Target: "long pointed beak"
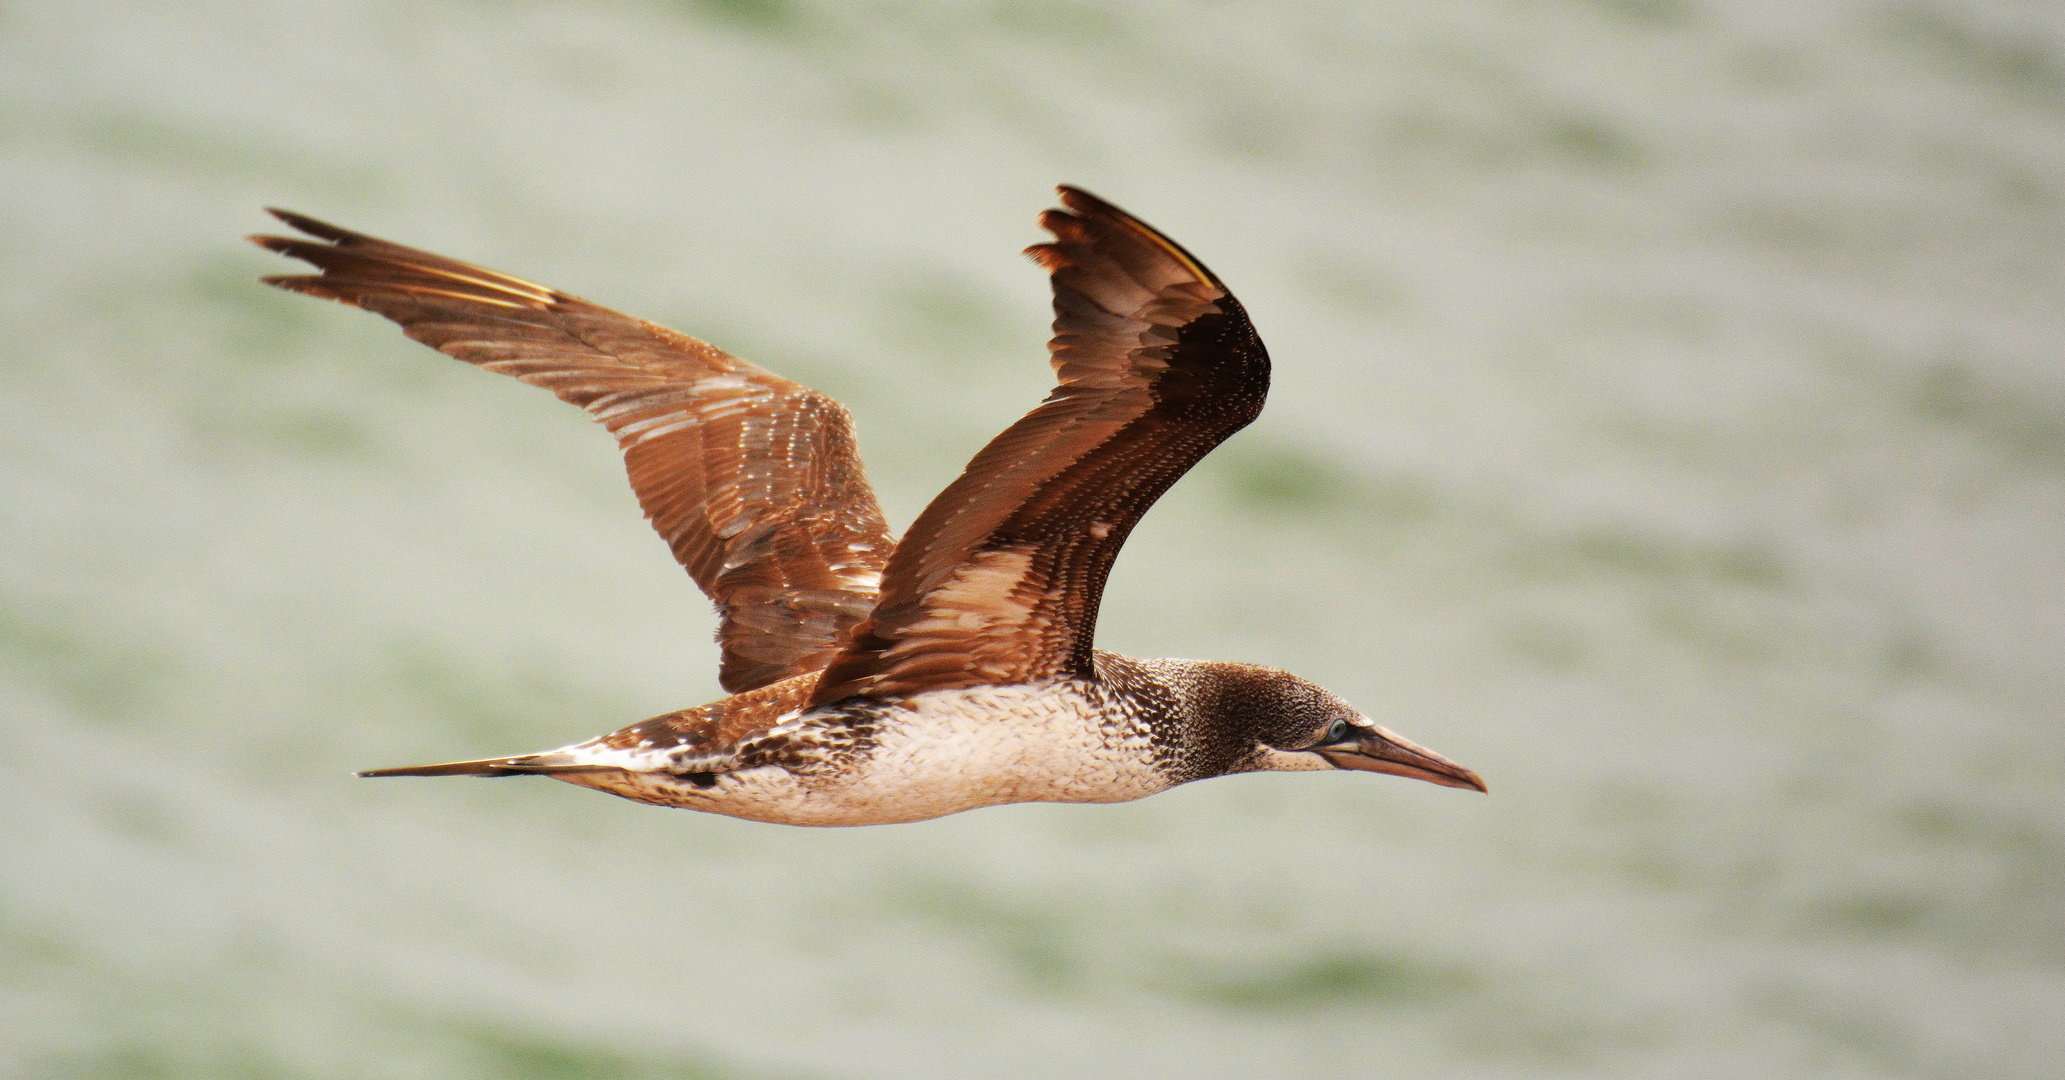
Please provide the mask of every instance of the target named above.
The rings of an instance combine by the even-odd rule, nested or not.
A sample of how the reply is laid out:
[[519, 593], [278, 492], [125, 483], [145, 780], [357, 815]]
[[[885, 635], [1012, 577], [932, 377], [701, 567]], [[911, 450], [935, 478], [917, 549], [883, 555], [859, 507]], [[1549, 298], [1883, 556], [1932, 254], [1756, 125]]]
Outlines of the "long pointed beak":
[[1438, 785], [1487, 792], [1487, 785], [1475, 772], [1387, 730], [1373, 726], [1357, 742], [1316, 749], [1318, 753], [1336, 768], [1378, 772], [1423, 780]]

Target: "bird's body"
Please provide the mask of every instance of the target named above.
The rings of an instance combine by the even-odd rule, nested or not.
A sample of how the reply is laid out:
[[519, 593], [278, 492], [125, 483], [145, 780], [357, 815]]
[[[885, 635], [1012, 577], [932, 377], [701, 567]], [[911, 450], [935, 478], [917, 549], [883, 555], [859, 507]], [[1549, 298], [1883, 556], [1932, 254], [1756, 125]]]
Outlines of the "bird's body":
[[856, 825], [921, 820], [979, 807], [1014, 802], [1115, 802], [1152, 795], [1174, 783], [1157, 763], [1148, 726], [1101, 683], [1085, 680], [927, 691], [890, 706], [859, 698], [844, 706], [808, 710], [809, 675], [760, 691], [768, 697], [747, 705], [773, 714], [744, 741], [710, 744], [717, 752], [709, 755], [691, 741], [668, 744], [682, 726], [701, 726], [692, 709], [548, 755], [604, 766], [590, 769], [577, 765], [557, 775], [576, 783], [647, 802], [793, 825]]
[[1133, 659], [1091, 647], [1097, 605], [1110, 564], [1139, 516], [1193, 463], [1261, 410], [1269, 359], [1238, 303], [1214, 276], [1173, 241], [1087, 193], [1063, 187], [1064, 210], [1042, 216], [1057, 240], [1028, 250], [1054, 274], [1056, 392], [993, 441], [894, 543], [864, 478], [844, 407], [691, 338], [519, 279], [276, 211], [285, 222], [331, 243], [257, 236], [258, 244], [312, 262], [325, 273], [266, 280], [382, 313], [440, 351], [545, 387], [587, 410], [617, 436], [640, 502], [677, 557], [718, 605], [726, 698], [546, 753], [374, 771], [363, 775], [546, 775], [645, 802], [788, 825], [853, 825], [913, 821], [1006, 802], [1121, 802], [1227, 772], [1347, 769], [1393, 773], [1482, 791], [1476, 774], [1382, 729], [1323, 688], [1276, 669], [1236, 663]]

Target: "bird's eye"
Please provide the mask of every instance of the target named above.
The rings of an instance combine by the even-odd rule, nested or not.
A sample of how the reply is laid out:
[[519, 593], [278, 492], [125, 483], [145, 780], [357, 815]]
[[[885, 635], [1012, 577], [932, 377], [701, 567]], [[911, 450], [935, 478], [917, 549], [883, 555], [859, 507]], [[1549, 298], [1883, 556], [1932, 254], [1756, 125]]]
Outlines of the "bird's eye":
[[1346, 718], [1337, 718], [1332, 723], [1321, 740], [1322, 744], [1332, 744], [1344, 741], [1350, 733], [1351, 726]]

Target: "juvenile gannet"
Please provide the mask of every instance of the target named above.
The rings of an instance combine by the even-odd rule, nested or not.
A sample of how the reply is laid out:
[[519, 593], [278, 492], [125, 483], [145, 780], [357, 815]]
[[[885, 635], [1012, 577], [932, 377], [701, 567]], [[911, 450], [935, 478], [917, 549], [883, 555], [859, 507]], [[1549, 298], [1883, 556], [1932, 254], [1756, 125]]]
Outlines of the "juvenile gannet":
[[1194, 780], [1247, 771], [1365, 770], [1485, 791], [1476, 773], [1384, 729], [1324, 688], [1284, 671], [1246, 663], [1133, 658], [1093, 648], [1093, 630], [1105, 577], [1129, 532], [1152, 503], [1205, 454], [1260, 413], [1270, 362], [1241, 305], [1214, 274], [1176, 242], [1092, 194], [1067, 186], [1039, 223], [1056, 238], [1026, 252], [1050, 272], [1055, 316], [1049, 350], [1059, 384], [1046, 400], [988, 444], [897, 541], [891, 537], [860, 463], [847, 409], [831, 399], [680, 333], [526, 281], [274, 209], [274, 216], [316, 240], [256, 235], [254, 243], [315, 265], [320, 275], [266, 277], [268, 284], [373, 310], [447, 355], [545, 388], [587, 411], [616, 436], [645, 515], [719, 610], [724, 698], [544, 753], [368, 771], [360, 776], [544, 775], [640, 801], [800, 826], [908, 822], [1012, 801], [1121, 802]]

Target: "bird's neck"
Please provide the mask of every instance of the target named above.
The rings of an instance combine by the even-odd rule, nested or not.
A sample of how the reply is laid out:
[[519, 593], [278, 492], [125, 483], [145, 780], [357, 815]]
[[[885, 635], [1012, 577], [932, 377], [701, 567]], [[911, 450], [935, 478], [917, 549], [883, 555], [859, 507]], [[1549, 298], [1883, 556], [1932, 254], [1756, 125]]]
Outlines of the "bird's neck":
[[1099, 650], [1095, 655], [1098, 680], [1146, 720], [1153, 739], [1164, 756], [1163, 767], [1179, 783], [1251, 769], [1256, 746], [1252, 730], [1254, 714], [1266, 703], [1274, 670], [1250, 664], [1180, 659], [1139, 659]]

